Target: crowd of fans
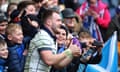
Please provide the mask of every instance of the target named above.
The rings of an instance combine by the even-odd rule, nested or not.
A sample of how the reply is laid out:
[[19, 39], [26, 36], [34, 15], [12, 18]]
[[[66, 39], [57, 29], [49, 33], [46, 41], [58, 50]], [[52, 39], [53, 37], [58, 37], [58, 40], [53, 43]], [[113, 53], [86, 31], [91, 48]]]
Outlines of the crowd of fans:
[[[6, 0], [1, 0], [0, 3], [0, 72], [85, 72], [85, 71], [87, 64], [97, 64], [101, 61], [102, 57], [101, 51], [104, 44], [112, 35], [115, 31], [117, 31], [118, 39], [118, 54], [120, 59], [120, 6], [120, 2], [111, 0], [57, 0], [25, 0], [21, 1], [18, 3], [10, 3]], [[120, 66], [120, 61], [119, 64]]]

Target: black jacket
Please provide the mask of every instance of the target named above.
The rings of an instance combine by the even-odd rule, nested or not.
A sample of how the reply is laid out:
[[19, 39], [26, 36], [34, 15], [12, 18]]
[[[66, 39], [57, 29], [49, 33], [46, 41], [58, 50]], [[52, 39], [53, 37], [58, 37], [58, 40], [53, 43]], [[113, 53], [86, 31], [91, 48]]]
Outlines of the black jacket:
[[77, 72], [78, 68], [79, 70], [79, 65], [82, 64], [84, 64], [85, 65], [84, 72], [87, 66], [87, 64], [97, 64], [101, 61], [102, 57], [102, 54], [99, 55], [98, 53], [96, 56], [92, 58], [86, 63], [84, 63], [80, 61], [80, 57], [77, 57], [72, 60], [72, 65], [69, 66], [71, 67], [69, 67], [67, 72]]
[[107, 37], [107, 39], [113, 35], [114, 31], [117, 31], [117, 37], [119, 42], [120, 40], [120, 16], [118, 17], [119, 16], [115, 16], [110, 23], [109, 27], [108, 28], [106, 33]]

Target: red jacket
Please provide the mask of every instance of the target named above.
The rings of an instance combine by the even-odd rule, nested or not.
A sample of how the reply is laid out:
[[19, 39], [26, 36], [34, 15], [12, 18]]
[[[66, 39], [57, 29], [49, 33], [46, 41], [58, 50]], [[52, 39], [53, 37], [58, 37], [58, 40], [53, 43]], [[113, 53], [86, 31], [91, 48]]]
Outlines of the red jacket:
[[[106, 4], [105, 4], [100, 0], [98, 0], [98, 5], [96, 7], [96, 11], [99, 15], [100, 16], [96, 19], [96, 23], [103, 28], [108, 28], [109, 23], [111, 20], [110, 14], [108, 8]], [[81, 6], [81, 7], [76, 10], [76, 13], [82, 17], [83, 18], [85, 17], [83, 15], [87, 7], [89, 7], [88, 4], [88, 2], [84, 2]], [[103, 10], [104, 11], [103, 14], [102, 12]], [[101, 12], [102, 13], [102, 15], [101, 17]]]

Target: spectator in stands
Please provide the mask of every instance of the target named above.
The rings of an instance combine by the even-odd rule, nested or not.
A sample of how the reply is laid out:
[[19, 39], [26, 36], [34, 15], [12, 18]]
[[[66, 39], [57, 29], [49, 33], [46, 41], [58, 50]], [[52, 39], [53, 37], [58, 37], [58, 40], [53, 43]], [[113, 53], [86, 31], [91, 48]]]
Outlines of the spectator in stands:
[[63, 21], [66, 26], [71, 34], [72, 33], [74, 32], [75, 24], [75, 18], [76, 16], [74, 12], [71, 8], [66, 8], [66, 9], [62, 11]]
[[[87, 30], [83, 27], [81, 17], [80, 19], [79, 15], [77, 15], [71, 8], [67, 8], [62, 11], [63, 21], [65, 25], [68, 29], [69, 32], [68, 36], [69, 38], [74, 36], [77, 37], [78, 37], [78, 33], [82, 30]], [[71, 35], [72, 35], [72, 36], [71, 37]]]
[[39, 20], [36, 15], [30, 14], [28, 15], [27, 15], [23, 17], [22, 16], [21, 23], [21, 24], [23, 32], [25, 42], [29, 44], [29, 42], [35, 35], [40, 29], [40, 24]]
[[65, 51], [65, 47], [66, 48], [68, 44], [66, 44], [66, 40], [68, 35], [68, 29], [63, 25], [61, 25], [60, 28], [56, 34], [56, 38], [58, 38], [56, 40], [58, 44], [58, 53], [61, 53], [61, 50], [60, 50], [63, 46]]
[[33, 14], [34, 15], [38, 15], [36, 13], [36, 9], [34, 3], [35, 2], [29, 1], [21, 1], [18, 5], [16, 10], [13, 11], [10, 16], [11, 18], [11, 22], [9, 23], [17, 23], [21, 24], [21, 18], [25, 16], [26, 15]]
[[42, 7], [47, 1], [48, 0], [32, 0], [35, 4], [37, 14], [38, 14]]
[[8, 20], [4, 13], [1, 12], [0, 15], [0, 37], [4, 39], [6, 38], [5, 34], [5, 30], [8, 24]]
[[[101, 51], [103, 46], [103, 43], [95, 40], [91, 35], [89, 31], [82, 31], [79, 33], [79, 37], [80, 43], [82, 47], [82, 54], [80, 58], [79, 57], [77, 61], [74, 62], [76, 63], [74, 67], [75, 67], [76, 70], [75, 71], [73, 70], [75, 72], [79, 71], [84, 72], [85, 71], [88, 64], [97, 64], [101, 61], [102, 57]], [[99, 44], [99, 46], [95, 46], [98, 45]]]
[[5, 66], [7, 65], [5, 65], [7, 57], [8, 57], [8, 53], [7, 44], [4, 39], [3, 40], [0, 36], [0, 72], [4, 72]]
[[0, 10], [3, 12], [7, 12], [8, 2], [7, 0], [0, 0]]
[[[74, 57], [74, 58], [71, 64], [72, 64], [71, 67], [70, 66], [68, 70], [67, 68], [67, 72], [84, 72], [85, 71], [88, 64], [96, 64], [100, 62], [102, 57], [101, 52], [101, 48], [103, 47], [98, 47], [97, 46], [97, 50], [95, 50], [94, 50], [95, 48], [96, 49], [95, 46], [92, 45], [92, 42], [93, 44], [95, 39], [93, 38], [92, 37], [89, 31], [81, 31], [79, 34], [79, 38], [81, 47], [82, 49], [82, 53], [80, 57]], [[93, 48], [93, 50], [91, 49], [92, 48]]]
[[8, 55], [7, 63], [8, 67], [8, 72], [23, 72], [25, 61], [25, 54], [26, 56], [25, 49], [25, 45], [23, 41], [23, 34], [21, 26], [18, 24], [9, 24], [7, 28], [6, 29], [7, 42], [8, 48], [8, 52], [9, 50]]
[[17, 9], [17, 3], [9, 3], [8, 7], [7, 8], [6, 16], [8, 17], [8, 23], [11, 19], [10, 18], [11, 13], [16, 9]]
[[[80, 4], [81, 1], [79, 0], [64, 0], [64, 3], [66, 8], [70, 8], [74, 10], [75, 12], [77, 8], [81, 6], [81, 2]], [[83, 3], [84, 0], [82, 0]]]
[[91, 35], [95, 38], [100, 41], [106, 41], [106, 33], [105, 33], [109, 25], [111, 19], [109, 11], [107, 5], [105, 4], [100, 0], [86, 0], [81, 6], [81, 7], [76, 10], [76, 13], [80, 15], [80, 16], [83, 20], [83, 26], [88, 29], [91, 33]]

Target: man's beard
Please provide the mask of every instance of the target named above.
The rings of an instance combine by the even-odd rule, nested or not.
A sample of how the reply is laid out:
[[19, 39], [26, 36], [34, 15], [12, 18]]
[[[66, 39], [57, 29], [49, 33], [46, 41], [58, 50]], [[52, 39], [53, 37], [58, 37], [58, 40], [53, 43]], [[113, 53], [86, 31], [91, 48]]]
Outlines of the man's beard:
[[54, 34], [55, 32], [55, 34], [59, 32], [60, 27], [56, 27], [54, 26], [52, 27]]
[[58, 28], [58, 27], [54, 29], [55, 34], [57, 34], [58, 33], [60, 28]]

